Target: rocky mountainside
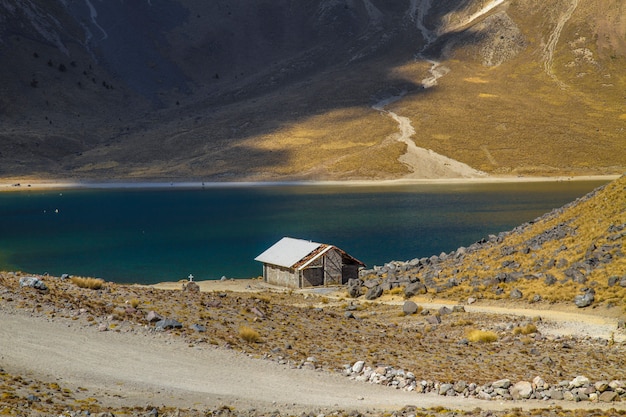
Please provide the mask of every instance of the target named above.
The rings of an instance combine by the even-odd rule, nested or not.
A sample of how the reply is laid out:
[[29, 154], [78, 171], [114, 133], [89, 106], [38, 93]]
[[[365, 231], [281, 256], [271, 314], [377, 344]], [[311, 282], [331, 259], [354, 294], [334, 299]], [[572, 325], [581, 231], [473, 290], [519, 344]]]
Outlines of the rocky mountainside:
[[416, 144], [491, 174], [602, 174], [623, 172], [626, 165], [625, 131], [626, 123], [626, 3], [622, 0], [561, 0], [547, 3], [536, 0], [410, 0], [389, 3], [381, 0], [243, 1], [150, 0], [146, 1], [34, 0], [0, 0], [0, 177], [87, 178], [315, 179], [396, 178], [409, 174], [412, 169], [397, 159], [408, 150], [406, 143], [397, 140], [398, 115], [411, 123]]
[[376, 298], [394, 287], [402, 288], [407, 297], [427, 293], [471, 303], [480, 299], [522, 301], [533, 305], [566, 301], [580, 308], [603, 306], [609, 308], [620, 306], [623, 315], [626, 310], [626, 179], [625, 176], [577, 200], [507, 232], [489, 236], [480, 241], [452, 252], [406, 262], [392, 262], [380, 268], [365, 272], [363, 279], [353, 283], [350, 292], [355, 298], [363, 294], [368, 298]]

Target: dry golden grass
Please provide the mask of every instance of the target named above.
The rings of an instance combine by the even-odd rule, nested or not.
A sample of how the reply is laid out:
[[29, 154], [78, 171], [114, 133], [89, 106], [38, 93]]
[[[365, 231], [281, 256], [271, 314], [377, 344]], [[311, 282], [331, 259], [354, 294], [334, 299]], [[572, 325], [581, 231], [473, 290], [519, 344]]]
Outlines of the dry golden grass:
[[81, 288], [86, 288], [96, 290], [100, 289], [104, 286], [105, 282], [104, 280], [97, 278], [73, 277], [69, 278], [73, 284]]
[[466, 335], [467, 339], [471, 342], [490, 343], [497, 341], [498, 337], [496, 333], [492, 331], [488, 331], [476, 329], [466, 331]]
[[256, 343], [260, 341], [260, 333], [254, 329], [248, 326], [242, 325], [244, 326], [239, 327], [238, 334], [240, 338], [248, 343]]
[[534, 324], [530, 323], [529, 323], [524, 326], [514, 328], [513, 333], [513, 334], [518, 335], [528, 335], [537, 332], [537, 328]]

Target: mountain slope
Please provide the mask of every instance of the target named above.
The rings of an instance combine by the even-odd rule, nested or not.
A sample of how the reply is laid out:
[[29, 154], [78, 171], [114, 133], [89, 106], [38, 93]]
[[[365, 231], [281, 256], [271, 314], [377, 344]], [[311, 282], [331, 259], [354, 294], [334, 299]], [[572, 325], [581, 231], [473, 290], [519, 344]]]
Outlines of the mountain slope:
[[[470, 298], [505, 302], [534, 303], [541, 307], [554, 303], [564, 302], [572, 305], [576, 297], [580, 296], [581, 307], [604, 307], [604, 315], [617, 313], [622, 319], [626, 312], [626, 176], [622, 177], [566, 205], [512, 230], [488, 237], [479, 242], [450, 253], [407, 263], [397, 263], [395, 278], [415, 277], [424, 285], [423, 290], [438, 297], [464, 302]], [[388, 267], [379, 271], [377, 275], [384, 276]], [[618, 306], [620, 311], [610, 313], [609, 309]], [[590, 302], [584, 306], [583, 297]]]
[[412, 168], [397, 160], [408, 148], [396, 138], [398, 122], [371, 106], [395, 96], [402, 97], [384, 109], [411, 121], [416, 144], [491, 174], [591, 174], [622, 173], [626, 165], [626, 106], [622, 95], [626, 88], [626, 4], [621, 0], [582, 2], [571, 0], [543, 3], [538, 1], [414, 0], [391, 4], [378, 0], [317, 0], [303, 4], [287, 0], [255, 2], [172, 0], [131, 2], [4, 0], [0, 2], [0, 138], [0, 176], [44, 178], [112, 178], [293, 179], [397, 178], [410, 174]]

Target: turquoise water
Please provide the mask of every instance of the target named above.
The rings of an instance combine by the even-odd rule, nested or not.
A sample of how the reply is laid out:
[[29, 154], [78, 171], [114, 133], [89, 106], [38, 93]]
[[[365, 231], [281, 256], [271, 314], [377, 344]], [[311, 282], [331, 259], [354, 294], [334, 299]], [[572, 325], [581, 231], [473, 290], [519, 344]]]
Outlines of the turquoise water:
[[198, 279], [243, 278], [260, 276], [262, 268], [253, 258], [285, 235], [336, 245], [372, 267], [393, 260], [405, 260], [447, 252], [472, 243], [492, 233], [508, 230], [582, 196], [603, 183], [593, 182], [561, 182], [557, 183], [452, 185], [413, 185], [376, 187], [320, 186], [280, 186], [214, 187], [186, 189], [26, 191], [0, 194], [0, 269], [27, 271], [31, 273], [69, 274], [100, 277], [110, 281], [146, 283], [182, 279], [192, 274]]

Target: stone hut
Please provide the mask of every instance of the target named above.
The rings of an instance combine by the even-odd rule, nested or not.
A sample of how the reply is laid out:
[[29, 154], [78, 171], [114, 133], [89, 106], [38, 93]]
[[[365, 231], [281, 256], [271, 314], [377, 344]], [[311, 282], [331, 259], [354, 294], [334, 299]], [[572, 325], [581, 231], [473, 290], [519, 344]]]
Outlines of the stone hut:
[[317, 286], [338, 285], [346, 284], [350, 278], [358, 278], [359, 268], [366, 266], [362, 262], [349, 255], [344, 251], [332, 245], [312, 242], [305, 240], [284, 237], [272, 246], [255, 258], [255, 260], [263, 263], [263, 277], [265, 282], [290, 288], [301, 288]]

